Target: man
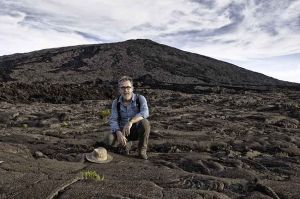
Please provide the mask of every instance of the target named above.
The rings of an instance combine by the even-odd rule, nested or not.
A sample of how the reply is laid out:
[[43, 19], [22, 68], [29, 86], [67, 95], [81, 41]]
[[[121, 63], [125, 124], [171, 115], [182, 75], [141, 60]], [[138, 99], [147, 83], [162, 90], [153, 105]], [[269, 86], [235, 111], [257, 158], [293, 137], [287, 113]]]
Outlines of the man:
[[148, 140], [150, 132], [150, 126], [149, 121], [145, 118], [149, 118], [149, 112], [147, 102], [144, 96], [135, 94], [133, 92], [133, 82], [132, 78], [127, 76], [122, 76], [118, 82], [118, 86], [120, 97], [114, 100], [112, 104], [112, 108], [111, 115], [109, 122], [112, 132], [108, 140], [110, 145], [119, 145], [123, 146], [126, 150], [126, 154], [130, 154], [129, 153], [132, 143], [131, 141], [139, 140], [138, 147], [138, 153], [139, 157], [143, 159], [147, 159], [147, 150]]

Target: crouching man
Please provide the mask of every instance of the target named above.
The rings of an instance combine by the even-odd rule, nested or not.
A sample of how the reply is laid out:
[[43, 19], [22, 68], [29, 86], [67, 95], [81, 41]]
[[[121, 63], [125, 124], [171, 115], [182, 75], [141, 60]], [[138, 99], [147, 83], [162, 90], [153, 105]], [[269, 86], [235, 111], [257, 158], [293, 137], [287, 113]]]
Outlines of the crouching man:
[[118, 98], [113, 101], [112, 106], [111, 116], [109, 122], [111, 129], [111, 133], [108, 137], [108, 144], [115, 146], [122, 146], [125, 150], [128, 155], [133, 141], [138, 140], [138, 154], [140, 158], [144, 159], [148, 158], [147, 154], [147, 150], [148, 140], [150, 132], [150, 126], [149, 121], [145, 118], [149, 118], [149, 112], [147, 102], [144, 96], [133, 93], [133, 82], [132, 77], [124, 76], [119, 79], [118, 84], [118, 88], [120, 95]]

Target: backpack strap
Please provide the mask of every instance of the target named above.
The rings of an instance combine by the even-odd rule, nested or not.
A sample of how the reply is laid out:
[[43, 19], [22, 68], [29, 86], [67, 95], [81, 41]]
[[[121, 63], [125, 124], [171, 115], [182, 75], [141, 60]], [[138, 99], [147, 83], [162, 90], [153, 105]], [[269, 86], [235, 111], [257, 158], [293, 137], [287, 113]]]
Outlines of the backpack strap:
[[[121, 97], [120, 95], [117, 99], [117, 106], [118, 118], [119, 126], [121, 121], [121, 116], [120, 107], [121, 103], [120, 102]], [[136, 94], [137, 99], [136, 100], [136, 105], [138, 109], [138, 112], [140, 112], [140, 95], [138, 94]]]
[[139, 113], [140, 111], [140, 95], [136, 94], [137, 100], [136, 98], [136, 103], [138, 110]]
[[120, 102], [121, 97], [120, 95], [117, 99], [117, 106], [118, 118], [118, 122], [120, 126], [121, 118], [120, 107], [121, 103]]

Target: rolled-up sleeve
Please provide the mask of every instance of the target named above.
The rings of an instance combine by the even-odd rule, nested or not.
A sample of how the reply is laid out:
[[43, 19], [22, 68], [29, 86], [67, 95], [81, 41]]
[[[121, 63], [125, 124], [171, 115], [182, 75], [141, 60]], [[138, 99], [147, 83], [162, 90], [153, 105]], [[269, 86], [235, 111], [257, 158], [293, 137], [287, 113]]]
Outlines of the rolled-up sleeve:
[[111, 113], [111, 115], [109, 119], [109, 124], [111, 128], [112, 133], [116, 133], [116, 131], [120, 130], [118, 119], [117, 103], [117, 100], [114, 100], [112, 104]]
[[141, 95], [140, 98], [140, 112], [135, 116], [140, 116], [146, 119], [147, 118], [149, 117], [149, 109], [147, 103], [147, 101], [145, 97]]

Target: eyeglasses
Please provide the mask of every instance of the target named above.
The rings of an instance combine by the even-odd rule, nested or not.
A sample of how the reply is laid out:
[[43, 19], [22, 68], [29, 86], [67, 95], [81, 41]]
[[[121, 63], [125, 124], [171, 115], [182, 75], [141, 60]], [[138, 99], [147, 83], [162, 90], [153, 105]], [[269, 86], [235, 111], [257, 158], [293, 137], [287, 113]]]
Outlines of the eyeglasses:
[[119, 87], [123, 90], [129, 89], [128, 90], [132, 88], [131, 86], [127, 86], [125, 87], [124, 85], [123, 87]]

